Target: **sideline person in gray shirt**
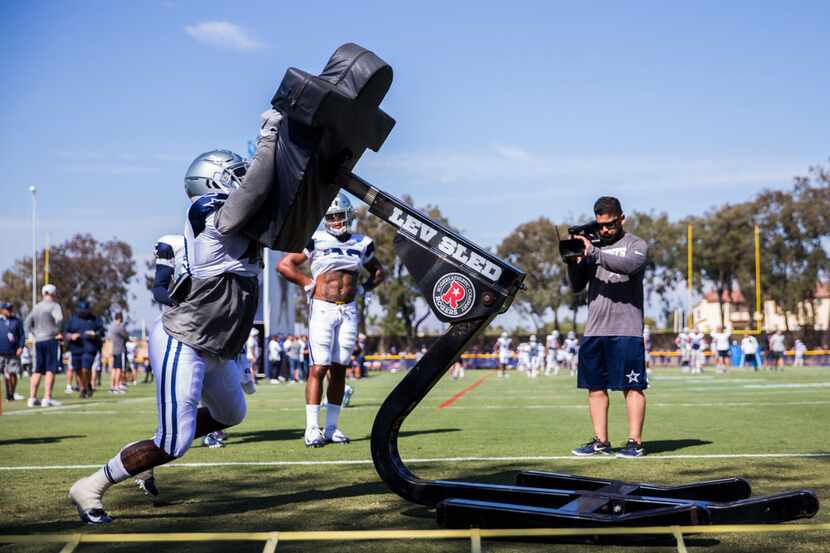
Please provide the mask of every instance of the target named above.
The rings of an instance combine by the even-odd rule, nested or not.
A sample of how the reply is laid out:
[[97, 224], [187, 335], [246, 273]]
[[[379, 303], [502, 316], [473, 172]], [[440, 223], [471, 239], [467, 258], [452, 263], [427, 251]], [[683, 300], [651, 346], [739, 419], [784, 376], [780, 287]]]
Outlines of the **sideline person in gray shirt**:
[[578, 236], [585, 244], [584, 256], [568, 264], [568, 272], [573, 290], [578, 292], [588, 285], [588, 315], [584, 336], [578, 352], [578, 388], [588, 389], [589, 410], [595, 435], [590, 442], [571, 451], [574, 455], [583, 456], [612, 453], [608, 435], [608, 389], [624, 391], [628, 416], [629, 436], [627, 444], [616, 453], [620, 457], [639, 457], [645, 454], [641, 439], [646, 403], [644, 391], [647, 387], [643, 335], [643, 279], [648, 253], [647, 244], [640, 238], [623, 230], [625, 218], [619, 200], [612, 197], [600, 197], [593, 207], [601, 245], [595, 246], [586, 237]]
[[[43, 285], [42, 292], [43, 300], [35, 305], [25, 322], [26, 332], [32, 337], [34, 344], [34, 363], [30, 385], [30, 396], [27, 403], [28, 407], [45, 406], [60, 406], [61, 403], [52, 399], [52, 393], [54, 385], [54, 375], [58, 370], [59, 345], [58, 339], [63, 321], [62, 309], [56, 300], [57, 290], [55, 286], [51, 284]], [[45, 373], [45, 388], [42, 403], [37, 397], [38, 390], [41, 378]]]

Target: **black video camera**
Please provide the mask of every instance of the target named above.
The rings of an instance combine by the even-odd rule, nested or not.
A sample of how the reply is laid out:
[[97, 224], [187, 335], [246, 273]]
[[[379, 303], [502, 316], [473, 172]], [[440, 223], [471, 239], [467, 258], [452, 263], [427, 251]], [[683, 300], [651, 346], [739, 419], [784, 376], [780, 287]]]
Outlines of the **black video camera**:
[[[560, 239], [559, 244], [559, 250], [563, 261], [568, 262], [576, 260], [576, 258], [584, 256], [585, 246], [582, 240], [574, 238], [572, 239]], [[601, 246], [601, 239], [598, 233], [599, 225], [594, 221], [586, 224], [574, 226], [568, 228], [568, 233], [573, 236], [582, 236], [588, 239], [593, 245], [597, 247]]]

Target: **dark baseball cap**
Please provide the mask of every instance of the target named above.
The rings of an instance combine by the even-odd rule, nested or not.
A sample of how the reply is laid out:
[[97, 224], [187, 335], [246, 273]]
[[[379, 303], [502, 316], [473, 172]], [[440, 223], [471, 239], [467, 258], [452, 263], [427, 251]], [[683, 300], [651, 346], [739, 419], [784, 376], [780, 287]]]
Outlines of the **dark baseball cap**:
[[14, 305], [8, 302], [0, 302], [0, 309], [5, 309], [12, 310]]

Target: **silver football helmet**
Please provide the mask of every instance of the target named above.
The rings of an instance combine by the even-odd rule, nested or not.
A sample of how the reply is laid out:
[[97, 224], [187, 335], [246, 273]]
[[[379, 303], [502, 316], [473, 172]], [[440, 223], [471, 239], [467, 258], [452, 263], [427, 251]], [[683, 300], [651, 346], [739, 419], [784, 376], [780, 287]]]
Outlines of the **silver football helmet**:
[[196, 157], [186, 172], [184, 180], [185, 190], [188, 197], [193, 198], [211, 193], [229, 193], [240, 186], [248, 167], [248, 161], [232, 151], [226, 150], [212, 150]]
[[341, 236], [349, 232], [353, 218], [353, 209], [349, 200], [345, 194], [341, 192], [336, 196], [327, 210], [324, 219], [326, 230], [331, 234], [335, 236]]

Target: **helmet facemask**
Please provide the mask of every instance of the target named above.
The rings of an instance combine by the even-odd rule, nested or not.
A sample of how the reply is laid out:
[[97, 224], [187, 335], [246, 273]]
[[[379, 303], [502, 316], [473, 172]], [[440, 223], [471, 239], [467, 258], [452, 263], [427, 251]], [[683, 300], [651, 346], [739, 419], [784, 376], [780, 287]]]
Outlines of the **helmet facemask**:
[[339, 193], [334, 199], [325, 214], [324, 223], [326, 230], [335, 237], [341, 237], [350, 233], [353, 216], [353, 212], [351, 204], [347, 197], [343, 193]]
[[327, 231], [331, 234], [338, 237], [350, 232], [351, 224], [351, 215], [350, 210], [343, 210], [331, 213], [326, 213], [325, 218], [325, 226]]
[[218, 193], [229, 194], [240, 187], [248, 167], [248, 162], [239, 155], [227, 150], [214, 150], [200, 155], [192, 162], [185, 175], [185, 192], [192, 200], [205, 194]]

